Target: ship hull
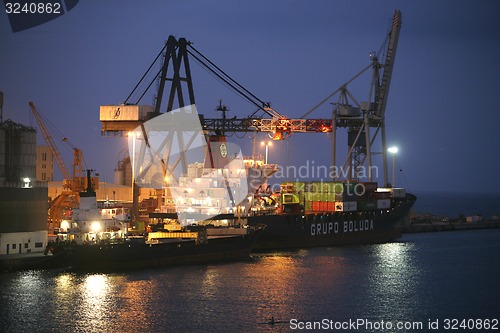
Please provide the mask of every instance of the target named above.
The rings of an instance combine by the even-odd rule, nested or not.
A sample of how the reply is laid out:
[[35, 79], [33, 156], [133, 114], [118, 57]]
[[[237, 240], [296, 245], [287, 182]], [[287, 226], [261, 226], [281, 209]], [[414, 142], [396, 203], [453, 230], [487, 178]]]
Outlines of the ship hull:
[[262, 228], [257, 228], [246, 235], [214, 238], [208, 239], [206, 243], [199, 244], [194, 240], [181, 240], [155, 244], [146, 244], [143, 240], [137, 241], [130, 241], [114, 244], [76, 245], [64, 250], [64, 261], [73, 271], [98, 272], [118, 271], [131, 269], [152, 268], [170, 266], [202, 264], [233, 261], [249, 259], [252, 248], [262, 232]]
[[252, 216], [248, 218], [248, 225], [263, 224], [267, 227], [255, 245], [255, 250], [265, 250], [327, 246], [336, 246], [354, 244], [386, 243], [400, 236], [395, 227], [407, 216], [416, 199], [414, 195], [408, 194], [405, 199], [390, 209], [352, 212], [316, 214], [293, 214]]

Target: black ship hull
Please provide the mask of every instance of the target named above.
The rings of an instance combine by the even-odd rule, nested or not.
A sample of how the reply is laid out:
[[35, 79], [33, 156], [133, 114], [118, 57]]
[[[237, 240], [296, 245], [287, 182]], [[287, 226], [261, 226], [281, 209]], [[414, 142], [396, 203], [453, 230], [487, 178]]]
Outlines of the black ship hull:
[[132, 269], [151, 268], [170, 266], [202, 264], [233, 261], [249, 259], [251, 251], [264, 227], [257, 227], [246, 235], [214, 238], [209, 239], [204, 243], [198, 243], [194, 240], [179, 240], [155, 244], [147, 244], [142, 239], [113, 244], [76, 245], [63, 249], [59, 254], [61, 261], [73, 271], [94, 272], [106, 272]]
[[265, 224], [266, 228], [254, 247], [258, 250], [267, 250], [327, 246], [336, 246], [354, 244], [386, 243], [400, 236], [394, 227], [407, 216], [416, 199], [415, 195], [407, 194], [405, 199], [401, 200], [391, 208], [357, 212], [340, 212], [320, 214], [285, 214], [281, 215], [273, 214], [248, 217], [248, 225]]

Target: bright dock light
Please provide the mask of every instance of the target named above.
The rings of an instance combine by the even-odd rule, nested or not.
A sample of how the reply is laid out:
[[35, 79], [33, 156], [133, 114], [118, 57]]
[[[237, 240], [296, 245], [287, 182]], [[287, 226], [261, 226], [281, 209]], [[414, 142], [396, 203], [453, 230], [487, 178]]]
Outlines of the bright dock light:
[[92, 222], [91, 226], [91, 230], [95, 233], [97, 233], [101, 228], [101, 226], [99, 222], [95, 221], [93, 222]]
[[398, 152], [398, 148], [396, 147], [390, 147], [389, 149], [388, 147], [388, 152], [392, 154], [397, 154]]
[[265, 145], [265, 164], [268, 164], [268, 156], [269, 146], [272, 146], [272, 142], [270, 141], [265, 142], [264, 140], [263, 142], [262, 140], [261, 145]]
[[389, 148], [388, 147], [388, 152], [392, 154], [393, 158], [392, 159], [392, 187], [395, 187], [395, 171], [396, 155], [398, 152], [398, 148], [394, 146]]

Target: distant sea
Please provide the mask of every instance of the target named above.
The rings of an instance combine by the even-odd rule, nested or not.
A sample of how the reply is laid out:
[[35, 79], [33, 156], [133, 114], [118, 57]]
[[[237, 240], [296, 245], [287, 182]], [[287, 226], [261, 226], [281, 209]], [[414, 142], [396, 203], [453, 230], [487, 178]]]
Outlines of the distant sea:
[[463, 193], [429, 192], [416, 192], [413, 194], [417, 195], [417, 200], [412, 210], [420, 214], [429, 213], [440, 216], [446, 216], [451, 218], [455, 218], [462, 214], [466, 216], [475, 215], [481, 215], [485, 218], [489, 218], [493, 215], [500, 215], [500, 193], [492, 194]]

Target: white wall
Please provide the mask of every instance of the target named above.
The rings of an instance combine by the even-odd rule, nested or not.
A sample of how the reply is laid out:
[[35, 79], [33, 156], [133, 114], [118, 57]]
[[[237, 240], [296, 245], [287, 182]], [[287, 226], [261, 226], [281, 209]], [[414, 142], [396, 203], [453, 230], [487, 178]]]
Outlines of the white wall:
[[4, 233], [0, 234], [0, 255], [7, 255], [7, 245], [9, 249], [9, 254], [29, 253], [44, 252], [47, 245], [48, 235], [47, 230], [40, 231], [29, 232], [9, 233]]

